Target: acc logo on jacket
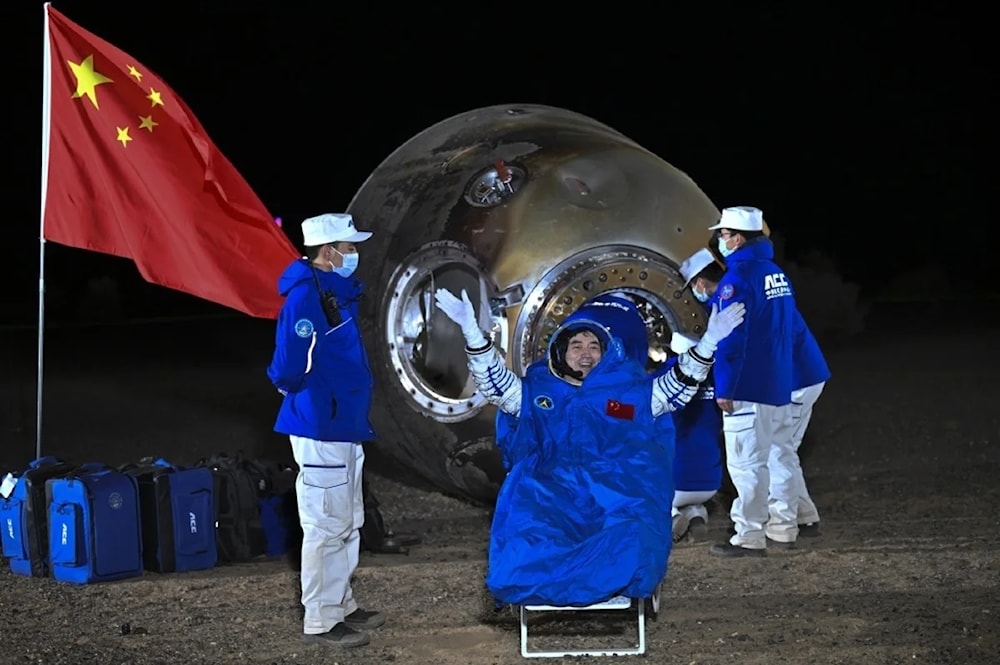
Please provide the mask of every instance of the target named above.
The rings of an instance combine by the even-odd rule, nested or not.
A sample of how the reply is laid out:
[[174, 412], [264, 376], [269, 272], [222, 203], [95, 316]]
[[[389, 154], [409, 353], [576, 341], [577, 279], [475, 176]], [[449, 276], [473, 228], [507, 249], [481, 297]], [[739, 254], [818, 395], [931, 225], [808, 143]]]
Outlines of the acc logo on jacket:
[[313, 323], [308, 319], [303, 318], [297, 321], [294, 325], [295, 333], [301, 338], [306, 338], [312, 335], [314, 328]]
[[765, 298], [770, 299], [792, 295], [785, 273], [780, 272], [765, 276], [764, 285]]
[[534, 400], [535, 405], [540, 408], [546, 410], [551, 410], [553, 407], [553, 400], [549, 396], [541, 395]]

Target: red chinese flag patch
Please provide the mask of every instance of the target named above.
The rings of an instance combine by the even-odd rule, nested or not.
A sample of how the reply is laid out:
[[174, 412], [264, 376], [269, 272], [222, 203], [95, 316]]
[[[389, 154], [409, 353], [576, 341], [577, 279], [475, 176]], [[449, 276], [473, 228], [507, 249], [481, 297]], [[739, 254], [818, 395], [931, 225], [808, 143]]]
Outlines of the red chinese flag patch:
[[628, 420], [634, 420], [635, 410], [634, 405], [620, 402], [616, 400], [608, 400], [606, 407], [606, 415], [613, 417]]

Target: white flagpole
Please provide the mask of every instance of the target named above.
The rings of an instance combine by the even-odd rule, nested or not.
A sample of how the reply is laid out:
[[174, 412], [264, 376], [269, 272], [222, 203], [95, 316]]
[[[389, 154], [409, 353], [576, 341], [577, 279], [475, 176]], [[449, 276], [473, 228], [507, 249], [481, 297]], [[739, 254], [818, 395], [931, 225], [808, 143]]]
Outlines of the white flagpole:
[[42, 151], [41, 176], [41, 193], [39, 247], [38, 355], [36, 409], [36, 431], [35, 454], [36, 458], [41, 457], [42, 394], [43, 386], [43, 361], [45, 285], [44, 280], [45, 249], [44, 225], [47, 194], [50, 136], [51, 108], [51, 55], [49, 13], [50, 1], [43, 4], [44, 19], [43, 40], [43, 79], [41, 147]]

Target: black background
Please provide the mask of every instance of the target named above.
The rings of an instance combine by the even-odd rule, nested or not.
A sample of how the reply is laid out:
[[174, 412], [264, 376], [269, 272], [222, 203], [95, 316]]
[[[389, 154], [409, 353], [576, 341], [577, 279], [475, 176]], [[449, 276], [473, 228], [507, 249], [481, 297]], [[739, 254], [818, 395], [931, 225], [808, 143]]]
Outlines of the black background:
[[[995, 119], [991, 99], [996, 87], [986, 9], [921, 9], [914, 4], [752, 3], [701, 3], [697, 10], [675, 8], [682, 3], [451, 3], [153, 2], [62, 0], [53, 5], [73, 21], [122, 49], [164, 79], [196, 114], [212, 137], [298, 244], [302, 217], [344, 209], [370, 172], [398, 146], [426, 127], [459, 112], [497, 103], [540, 103], [570, 108], [609, 124], [689, 174], [719, 207], [743, 204], [761, 206], [771, 227], [784, 237], [789, 259], [800, 259], [816, 249], [834, 261], [845, 278], [861, 284], [865, 296], [885, 298], [887, 285], [911, 284], [914, 292], [888, 295], [919, 296], [930, 279], [937, 296], [995, 295], [997, 288], [990, 280], [991, 232]], [[6, 46], [5, 214], [2, 323], [31, 325], [37, 305], [41, 85], [43, 4], [24, 0], [4, 6], [3, 30]], [[108, 273], [132, 289], [165, 290], [144, 285], [130, 262], [48, 243], [45, 275], [55, 310], [93, 278]], [[165, 312], [206, 308], [186, 295], [156, 293]]]

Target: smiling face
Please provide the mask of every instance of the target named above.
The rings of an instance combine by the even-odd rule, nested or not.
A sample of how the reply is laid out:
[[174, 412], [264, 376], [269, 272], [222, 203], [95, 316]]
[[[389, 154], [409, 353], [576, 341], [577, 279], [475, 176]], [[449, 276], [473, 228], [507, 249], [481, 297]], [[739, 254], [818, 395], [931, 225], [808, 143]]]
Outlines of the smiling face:
[[594, 333], [585, 330], [575, 334], [569, 339], [565, 359], [567, 365], [572, 369], [580, 372], [585, 378], [593, 368], [600, 360], [602, 356], [602, 346], [598, 338]]

